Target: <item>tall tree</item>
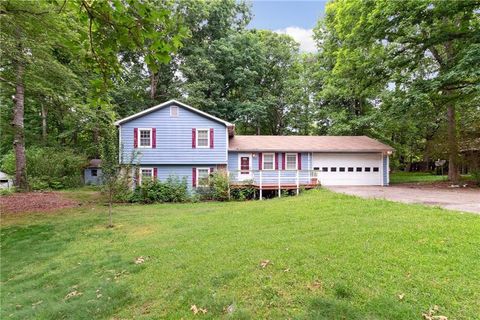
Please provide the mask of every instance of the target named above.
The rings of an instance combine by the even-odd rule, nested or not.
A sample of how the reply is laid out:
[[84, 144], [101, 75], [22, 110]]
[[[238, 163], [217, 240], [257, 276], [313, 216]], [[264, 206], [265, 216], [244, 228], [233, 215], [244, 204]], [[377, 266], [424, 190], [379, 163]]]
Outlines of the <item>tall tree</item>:
[[[87, 93], [88, 104], [100, 109], [109, 108], [107, 91], [112, 77], [121, 67], [119, 60], [120, 53], [126, 50], [133, 52], [141, 52], [148, 67], [154, 70], [159, 63], [169, 62], [171, 52], [180, 48], [182, 39], [188, 36], [188, 31], [181, 22], [181, 18], [172, 14], [173, 3], [152, 1], [140, 2], [131, 0], [119, 1], [98, 1], [94, 2], [83, 0], [56, 2], [10, 0], [0, 2], [2, 53], [2, 85], [9, 85], [15, 89], [13, 115], [14, 146], [16, 155], [16, 185], [21, 191], [28, 188], [25, 153], [25, 135], [24, 120], [26, 95], [29, 91], [25, 84], [36, 78], [48, 83], [47, 75], [58, 75], [51, 83], [52, 87], [64, 74], [69, 76], [73, 73], [66, 67], [58, 53], [62, 51], [67, 51], [91, 64], [94, 73], [102, 75], [99, 80], [90, 79], [90, 89]], [[46, 138], [46, 108], [41, 103], [43, 135]], [[98, 138], [99, 127], [93, 127], [94, 140]]]
[[479, 34], [480, 20], [478, 12], [480, 3], [474, 0], [454, 1], [426, 1], [416, 0], [400, 2], [379, 0], [361, 1], [340, 1], [330, 2], [326, 9], [326, 28], [334, 32], [339, 44], [336, 57], [342, 57], [334, 68], [353, 73], [357, 71], [351, 61], [360, 61], [362, 67], [358, 72], [362, 77], [369, 78], [380, 68], [387, 71], [384, 77], [384, 84], [400, 79], [411, 79], [416, 80], [397, 84], [405, 87], [417, 81], [428, 82], [427, 88], [436, 106], [445, 110], [448, 129], [449, 178], [453, 183], [458, 183], [458, 144], [456, 114], [460, 105], [478, 95], [480, 76], [478, 66], [480, 62], [480, 51]]

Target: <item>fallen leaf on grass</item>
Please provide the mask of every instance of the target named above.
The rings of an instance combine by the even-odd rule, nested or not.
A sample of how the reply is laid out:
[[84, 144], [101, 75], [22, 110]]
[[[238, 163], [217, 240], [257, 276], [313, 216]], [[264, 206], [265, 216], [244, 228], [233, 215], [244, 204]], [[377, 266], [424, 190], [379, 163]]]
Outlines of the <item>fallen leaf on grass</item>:
[[263, 260], [260, 262], [260, 266], [263, 268], [267, 267], [271, 262], [270, 260]]
[[235, 310], [235, 306], [232, 304], [224, 308], [224, 312], [228, 314], [232, 314]]
[[406, 294], [402, 293], [398, 295], [398, 299], [400, 300], [404, 300], [402, 299], [406, 296], [404, 295]]
[[290, 268], [288, 268], [283, 271], [285, 272], [289, 272], [290, 270]]
[[449, 319], [445, 316], [441, 315], [435, 315], [439, 310], [440, 309], [438, 305], [434, 305], [432, 309], [431, 307], [426, 313], [422, 313], [422, 317], [426, 320], [447, 320]]
[[137, 257], [134, 262], [136, 264], [141, 264], [145, 262], [146, 258], [142, 256], [138, 257]]
[[322, 288], [322, 283], [319, 281], [316, 280], [314, 281], [307, 286], [310, 290], [314, 291]]
[[79, 296], [83, 294], [83, 293], [80, 292], [76, 290], [73, 291], [69, 293], [65, 296], [64, 300], [67, 300], [73, 297]]
[[34, 308], [38, 305], [44, 302], [42, 301], [44, 300], [39, 300], [41, 301], [38, 301], [34, 303], [32, 303], [32, 307]]
[[201, 313], [205, 314], [207, 313], [207, 309], [205, 308], [199, 308], [195, 305], [192, 305], [190, 309], [194, 314], [195, 315], [201, 312]]

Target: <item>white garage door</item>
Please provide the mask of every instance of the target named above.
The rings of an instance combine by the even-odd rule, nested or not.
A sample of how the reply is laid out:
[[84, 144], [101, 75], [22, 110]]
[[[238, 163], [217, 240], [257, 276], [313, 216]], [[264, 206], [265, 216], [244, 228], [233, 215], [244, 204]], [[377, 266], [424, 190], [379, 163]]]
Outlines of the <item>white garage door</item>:
[[382, 153], [376, 153], [314, 153], [312, 163], [314, 170], [318, 170], [318, 176], [319, 180], [322, 185], [382, 185]]

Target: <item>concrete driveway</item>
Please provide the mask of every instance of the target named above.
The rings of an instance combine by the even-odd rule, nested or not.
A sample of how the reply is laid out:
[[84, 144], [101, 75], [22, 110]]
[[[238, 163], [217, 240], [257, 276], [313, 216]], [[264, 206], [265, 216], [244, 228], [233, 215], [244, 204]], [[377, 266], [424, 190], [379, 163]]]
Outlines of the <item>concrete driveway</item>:
[[458, 188], [452, 188], [446, 189], [434, 188], [427, 186], [410, 186], [394, 185], [389, 187], [371, 186], [327, 186], [326, 188], [335, 192], [343, 193], [357, 196], [365, 198], [375, 198], [407, 203], [415, 203], [433, 206], [438, 206], [446, 209], [471, 212], [480, 214], [480, 189]]

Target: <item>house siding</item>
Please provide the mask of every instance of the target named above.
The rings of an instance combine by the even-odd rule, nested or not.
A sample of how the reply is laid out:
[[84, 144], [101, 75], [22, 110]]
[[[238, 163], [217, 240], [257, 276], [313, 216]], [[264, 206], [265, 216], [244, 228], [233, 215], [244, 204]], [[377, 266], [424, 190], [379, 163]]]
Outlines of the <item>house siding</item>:
[[[176, 164], [227, 164], [227, 157], [228, 141], [226, 137], [228, 133], [225, 124], [220, 123], [175, 104], [173, 103], [143, 116], [129, 121], [121, 125], [120, 136], [120, 143], [122, 151], [121, 163], [128, 164], [134, 150], [138, 151], [138, 155], [134, 162], [143, 165]], [[134, 128], [156, 128], [156, 148], [134, 148]], [[214, 148], [192, 148], [192, 128], [203, 129], [214, 129]], [[174, 117], [170, 116], [170, 106], [174, 105], [178, 107], [178, 116]]]
[[[238, 157], [238, 153], [256, 155], [252, 159], [253, 178], [257, 184], [259, 183], [260, 175], [258, 171], [259, 153], [243, 152], [234, 152], [229, 152], [228, 161], [228, 169], [230, 172], [232, 180], [236, 180], [239, 168]], [[299, 183], [310, 183], [311, 177], [309, 170], [311, 170], [311, 154], [305, 152], [301, 154], [302, 169], [299, 173]], [[276, 157], [276, 161], [278, 164], [278, 168], [281, 172], [281, 184], [292, 184], [296, 183], [296, 178], [297, 170], [282, 170], [282, 152], [278, 152], [278, 157]], [[278, 183], [278, 170], [262, 170], [262, 184], [273, 184]], [[262, 153], [272, 153], [267, 151]]]
[[157, 180], [165, 182], [170, 176], [177, 177], [181, 180], [185, 178], [187, 183], [187, 186], [190, 192], [193, 190], [192, 183], [192, 168], [214, 168], [214, 170], [217, 170], [216, 164], [182, 165], [142, 165], [138, 168], [157, 168]]

